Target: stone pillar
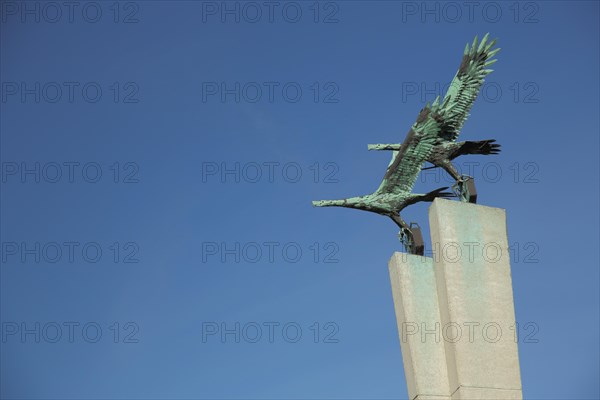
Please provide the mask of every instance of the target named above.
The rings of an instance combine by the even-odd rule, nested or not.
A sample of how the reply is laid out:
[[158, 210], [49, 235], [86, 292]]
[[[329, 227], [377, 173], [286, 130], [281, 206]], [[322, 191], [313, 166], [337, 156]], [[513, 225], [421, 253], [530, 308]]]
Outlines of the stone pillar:
[[480, 400], [497, 399], [522, 399], [522, 392], [517, 345], [514, 307], [505, 211], [501, 209], [441, 199], [436, 199], [430, 208], [429, 215], [433, 255], [433, 264], [442, 330], [450, 392], [453, 399], [476, 399]]
[[439, 329], [440, 319], [433, 262], [431, 258], [395, 252], [390, 260], [389, 265], [389, 270], [404, 367], [409, 397], [412, 400], [451, 400], [449, 387], [444, 345], [441, 338], [441, 334]]

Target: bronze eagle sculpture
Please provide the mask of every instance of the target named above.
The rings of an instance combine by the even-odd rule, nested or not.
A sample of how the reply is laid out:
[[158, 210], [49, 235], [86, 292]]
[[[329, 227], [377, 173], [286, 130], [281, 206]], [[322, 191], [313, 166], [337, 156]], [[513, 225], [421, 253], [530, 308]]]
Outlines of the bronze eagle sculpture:
[[449, 161], [462, 154], [492, 154], [498, 151], [498, 147], [492, 141], [455, 143], [456, 139], [465, 121], [483, 83], [485, 76], [491, 72], [487, 67], [495, 62], [492, 58], [500, 49], [491, 50], [496, 40], [488, 42], [487, 33], [478, 44], [477, 36], [470, 48], [467, 43], [460, 66], [442, 102], [437, 98], [430, 106], [429, 102], [420, 112], [415, 122], [409, 130], [403, 143], [395, 145], [373, 145], [375, 149], [393, 149], [393, 155], [382, 181], [377, 190], [371, 194], [339, 200], [328, 200], [312, 201], [313, 205], [319, 207], [334, 206], [352, 208], [371, 212], [390, 217], [400, 228], [399, 237], [409, 253], [423, 255], [424, 249], [423, 241], [418, 226], [414, 228], [401, 218], [400, 213], [405, 207], [418, 202], [426, 201], [430, 202], [439, 197], [444, 198], [455, 196], [451, 193], [443, 191], [448, 187], [442, 187], [425, 194], [416, 194], [412, 192], [416, 180], [426, 161], [443, 167], [459, 181], [463, 178]]
[[[426, 161], [437, 167], [441, 167], [455, 179], [456, 183], [453, 188], [461, 200], [475, 203], [477, 198], [473, 177], [461, 175], [451, 161], [460, 155], [473, 154], [489, 155], [499, 153], [500, 147], [493, 139], [478, 141], [455, 142], [461, 129], [468, 117], [474, 102], [477, 97], [485, 78], [492, 70], [487, 68], [498, 60], [492, 58], [500, 49], [492, 49], [496, 40], [488, 41], [489, 34], [486, 34], [478, 45], [476, 36], [471, 48], [468, 43], [465, 48], [461, 64], [442, 102], [451, 106], [453, 111], [441, 122], [443, 126], [439, 133], [440, 142], [433, 148]], [[377, 144], [368, 146], [368, 150], [399, 150], [403, 144]], [[438, 96], [434, 102], [440, 101]]]

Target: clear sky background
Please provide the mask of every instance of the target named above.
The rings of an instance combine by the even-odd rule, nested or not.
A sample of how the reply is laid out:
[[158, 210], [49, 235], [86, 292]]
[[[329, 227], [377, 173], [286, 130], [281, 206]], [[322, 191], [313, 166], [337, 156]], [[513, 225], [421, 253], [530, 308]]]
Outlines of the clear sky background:
[[[464, 169], [472, 165], [480, 194], [478, 203], [507, 210], [523, 390], [526, 399], [598, 398], [599, 354], [599, 175], [599, 7], [595, 1], [482, 2], [470, 10], [467, 3], [346, 1], [281, 3], [272, 10], [260, 3], [159, 1], [76, 3], [72, 9], [59, 3], [1, 1], [1, 113], [1, 391], [2, 398], [203, 398], [232, 399], [295, 398], [405, 398], [407, 394], [387, 266], [391, 254], [401, 249], [394, 223], [377, 215], [344, 209], [313, 209], [309, 201], [365, 194], [376, 189], [390, 158], [386, 152], [367, 152], [367, 143], [400, 142], [422, 106], [442, 91], [457, 70], [465, 43], [486, 32], [499, 39], [498, 61], [462, 132], [461, 140], [498, 139], [503, 153], [494, 157], [471, 156], [458, 162]], [[428, 172], [414, 190], [423, 192], [451, 184], [442, 173]], [[427, 203], [406, 209], [405, 219], [421, 223], [428, 238]]]

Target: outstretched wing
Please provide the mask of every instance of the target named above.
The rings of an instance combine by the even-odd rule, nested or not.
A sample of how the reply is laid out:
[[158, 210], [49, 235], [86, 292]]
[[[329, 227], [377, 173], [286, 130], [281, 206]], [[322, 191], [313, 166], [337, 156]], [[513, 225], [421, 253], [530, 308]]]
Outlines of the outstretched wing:
[[453, 110], [445, 113], [446, 119], [444, 128], [441, 133], [443, 139], [449, 141], [453, 141], [457, 138], [462, 127], [468, 116], [474, 102], [477, 97], [486, 76], [494, 70], [486, 69], [498, 60], [492, 58], [501, 48], [492, 49], [496, 41], [495, 39], [488, 42], [489, 33], [484, 36], [479, 44], [476, 36], [471, 46], [467, 43], [460, 66], [442, 102], [442, 108], [447, 109], [451, 108]]
[[429, 156], [434, 146], [439, 140], [440, 129], [443, 118], [440, 107], [438, 103], [435, 103], [431, 106], [427, 105], [420, 113], [415, 123], [409, 131], [400, 150], [393, 153], [392, 160], [388, 166], [386, 173], [381, 184], [377, 190], [380, 193], [392, 193], [396, 194], [401, 192], [410, 193], [414, 185], [424, 163]]

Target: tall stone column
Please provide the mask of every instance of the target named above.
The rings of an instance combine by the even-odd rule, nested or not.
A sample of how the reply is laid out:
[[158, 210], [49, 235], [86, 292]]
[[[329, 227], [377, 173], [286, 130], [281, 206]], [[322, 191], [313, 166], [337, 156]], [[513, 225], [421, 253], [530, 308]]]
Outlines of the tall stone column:
[[514, 307], [505, 211], [501, 209], [441, 199], [436, 199], [430, 208], [429, 215], [433, 255], [433, 263], [445, 356], [451, 399], [476, 399], [480, 400], [497, 399], [523, 399], [517, 345]]
[[433, 263], [431, 258], [402, 253], [394, 253], [389, 263], [389, 270], [404, 367], [409, 397], [412, 400], [451, 400], [450, 394], [444, 345], [441, 340], [441, 331], [430, 333], [435, 327], [439, 327], [440, 316]]

